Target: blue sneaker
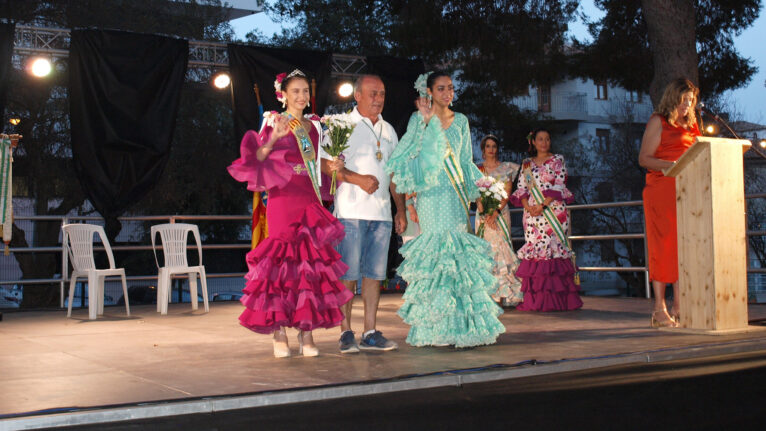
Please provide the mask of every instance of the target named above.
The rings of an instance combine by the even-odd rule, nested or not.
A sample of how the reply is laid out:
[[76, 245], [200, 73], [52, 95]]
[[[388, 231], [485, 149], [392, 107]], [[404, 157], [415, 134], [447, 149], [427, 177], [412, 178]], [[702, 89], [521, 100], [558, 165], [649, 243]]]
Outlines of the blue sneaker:
[[355, 340], [354, 334], [351, 330], [342, 332], [339, 342], [340, 347], [340, 351], [342, 354], [349, 353], [359, 353], [359, 347]]
[[380, 331], [375, 330], [374, 332], [364, 337], [361, 341], [359, 345], [359, 349], [363, 350], [376, 351], [388, 351], [398, 349], [398, 344], [385, 338]]

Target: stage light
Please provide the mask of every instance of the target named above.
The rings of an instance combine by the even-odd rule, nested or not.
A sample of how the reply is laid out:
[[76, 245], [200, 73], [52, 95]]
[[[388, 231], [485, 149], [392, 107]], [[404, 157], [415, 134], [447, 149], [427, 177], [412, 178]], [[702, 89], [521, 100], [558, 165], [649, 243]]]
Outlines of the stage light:
[[213, 78], [213, 85], [218, 89], [225, 89], [230, 85], [231, 81], [229, 74], [225, 72], [217, 73]]
[[46, 77], [51, 73], [52, 69], [52, 65], [50, 59], [39, 57], [32, 60], [29, 67], [29, 72], [34, 76], [40, 78]]
[[705, 128], [705, 132], [709, 135], [713, 135], [717, 134], [718, 130], [718, 129], [715, 125], [711, 124], [708, 124]]
[[353, 92], [353, 86], [352, 84], [348, 82], [343, 82], [338, 88], [338, 93], [341, 97], [346, 98], [350, 96]]
[[9, 123], [15, 126], [19, 124], [20, 124], [21, 119], [17, 117], [13, 117], [9, 119]]
[[766, 149], [766, 139], [761, 139], [759, 142], [759, 146], [762, 148]]

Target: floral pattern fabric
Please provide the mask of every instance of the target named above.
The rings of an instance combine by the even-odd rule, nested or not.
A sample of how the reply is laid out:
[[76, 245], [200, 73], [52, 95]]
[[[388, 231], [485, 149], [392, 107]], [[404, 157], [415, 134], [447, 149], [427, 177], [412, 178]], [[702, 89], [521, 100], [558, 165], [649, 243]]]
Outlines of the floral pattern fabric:
[[[573, 195], [566, 187], [567, 171], [563, 156], [556, 154], [538, 166], [532, 159], [525, 159], [522, 164], [522, 170], [519, 175], [517, 189], [510, 197], [511, 203], [517, 206], [522, 206], [521, 199], [527, 198], [530, 206], [539, 204], [530, 192], [531, 185], [527, 183], [527, 179], [524, 170], [528, 165], [532, 176], [536, 182], [544, 197], [550, 197], [554, 199], [549, 206], [557, 217], [566, 233], [570, 224], [565, 204], [573, 202]], [[522, 218], [525, 236], [525, 245], [519, 250], [518, 255], [519, 259], [542, 260], [557, 258], [569, 258], [571, 254], [567, 247], [561, 243], [542, 214], [538, 216], [532, 216], [525, 210]]]
[[[575, 267], [571, 259], [571, 253], [567, 246], [560, 241], [543, 215], [533, 216], [524, 210], [523, 223], [526, 244], [517, 252], [521, 262], [516, 272], [516, 276], [522, 279], [523, 302], [516, 309], [523, 311], [566, 311], [581, 308], [583, 304], [579, 296], [579, 288], [574, 282]], [[567, 172], [565, 163], [562, 155], [554, 155], [540, 164], [531, 159], [524, 160], [519, 177], [517, 190], [510, 198], [510, 202], [517, 206], [523, 206], [522, 199], [527, 199], [530, 205], [541, 204], [531, 195], [532, 181], [527, 179], [527, 173], [533, 179], [545, 198], [549, 197], [553, 198], [549, 205], [566, 233], [570, 224], [565, 204], [573, 202], [573, 194], [566, 188]]]

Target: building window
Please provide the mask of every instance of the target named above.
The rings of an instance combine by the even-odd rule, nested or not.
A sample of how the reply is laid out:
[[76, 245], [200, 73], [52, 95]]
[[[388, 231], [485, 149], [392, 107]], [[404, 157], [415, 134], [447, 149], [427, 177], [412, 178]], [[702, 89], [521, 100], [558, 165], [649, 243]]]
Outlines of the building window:
[[601, 100], [607, 100], [608, 98], [607, 88], [607, 84], [604, 80], [600, 82], [595, 82], [596, 88], [596, 99]]
[[608, 151], [610, 148], [610, 129], [596, 129], [596, 135], [598, 146], [600, 151]]
[[642, 101], [642, 96], [641, 92], [635, 91], [627, 91], [626, 94], [626, 100], [630, 102], [639, 103], [643, 102]]
[[551, 112], [551, 89], [549, 85], [543, 86], [538, 86], [538, 112]]

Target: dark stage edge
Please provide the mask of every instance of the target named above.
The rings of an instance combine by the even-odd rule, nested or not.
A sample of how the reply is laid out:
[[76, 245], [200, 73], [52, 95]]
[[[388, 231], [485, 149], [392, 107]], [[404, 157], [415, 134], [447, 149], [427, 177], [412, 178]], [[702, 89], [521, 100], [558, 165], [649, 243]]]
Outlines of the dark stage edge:
[[[766, 352], [766, 333], [758, 331], [733, 337], [704, 337], [662, 333], [633, 325], [632, 320], [644, 322], [649, 320], [632, 309], [646, 307], [651, 302], [628, 299], [586, 298], [586, 309], [578, 312], [545, 314], [525, 313], [510, 311], [504, 317], [513, 321], [504, 321], [512, 334], [513, 328], [533, 324], [542, 327], [539, 355], [529, 354], [528, 359], [514, 362], [500, 362], [504, 359], [519, 359], [519, 354], [504, 358], [502, 344], [476, 349], [483, 365], [461, 370], [453, 362], [449, 368], [442, 367], [430, 372], [405, 375], [393, 375], [389, 378], [349, 381], [339, 383], [265, 391], [232, 393], [207, 397], [191, 397], [107, 405], [97, 405], [70, 411], [51, 409], [42, 411], [21, 413], [16, 417], [6, 417], [0, 421], [0, 430], [30, 429], [81, 426], [205, 414], [349, 398], [495, 382], [620, 366], [650, 364], [683, 360], [713, 358], [725, 355], [755, 352]], [[545, 353], [545, 337], [556, 332], [560, 319], [577, 321], [581, 331], [574, 328], [572, 332], [580, 337], [594, 336], [594, 328], [607, 323], [598, 320], [598, 313], [605, 308], [615, 310], [622, 308], [624, 330], [599, 343], [601, 351], [614, 351], [609, 354], [552, 359], [550, 355], [561, 354], [561, 343], [584, 343], [575, 335], [569, 335], [571, 340], [560, 340], [563, 336], [555, 337], [557, 342]], [[680, 344], [685, 342], [691, 345], [655, 348], [637, 351], [620, 350], [645, 344], [649, 346]], [[457, 352], [431, 348], [428, 356], [436, 359]], [[274, 367], [286, 367], [290, 363], [261, 356], [262, 361], [273, 361]], [[287, 361], [301, 361], [301, 367], [312, 366], [309, 358], [292, 358]], [[384, 303], [399, 304], [399, 296], [384, 296]], [[225, 305], [226, 312], [236, 316], [237, 306]], [[184, 305], [178, 305], [176, 310], [193, 318]], [[320, 349], [326, 353], [330, 348], [318, 339]], [[523, 337], [511, 335], [513, 340], [523, 345]], [[401, 350], [416, 352], [429, 351], [405, 347]], [[763, 308], [756, 308], [753, 318], [763, 313]], [[71, 387], [72, 394], [86, 388]], [[408, 358], [390, 356], [392, 361]], [[365, 360], [363, 354], [351, 360]], [[573, 344], [571, 350], [583, 354]], [[99, 321], [82, 323], [95, 326]], [[333, 333], [329, 339], [337, 339]], [[397, 339], [401, 346], [404, 340]], [[259, 337], [248, 333], [249, 337]], [[604, 343], [614, 344], [607, 347]], [[334, 356], [328, 352], [325, 356]]]

